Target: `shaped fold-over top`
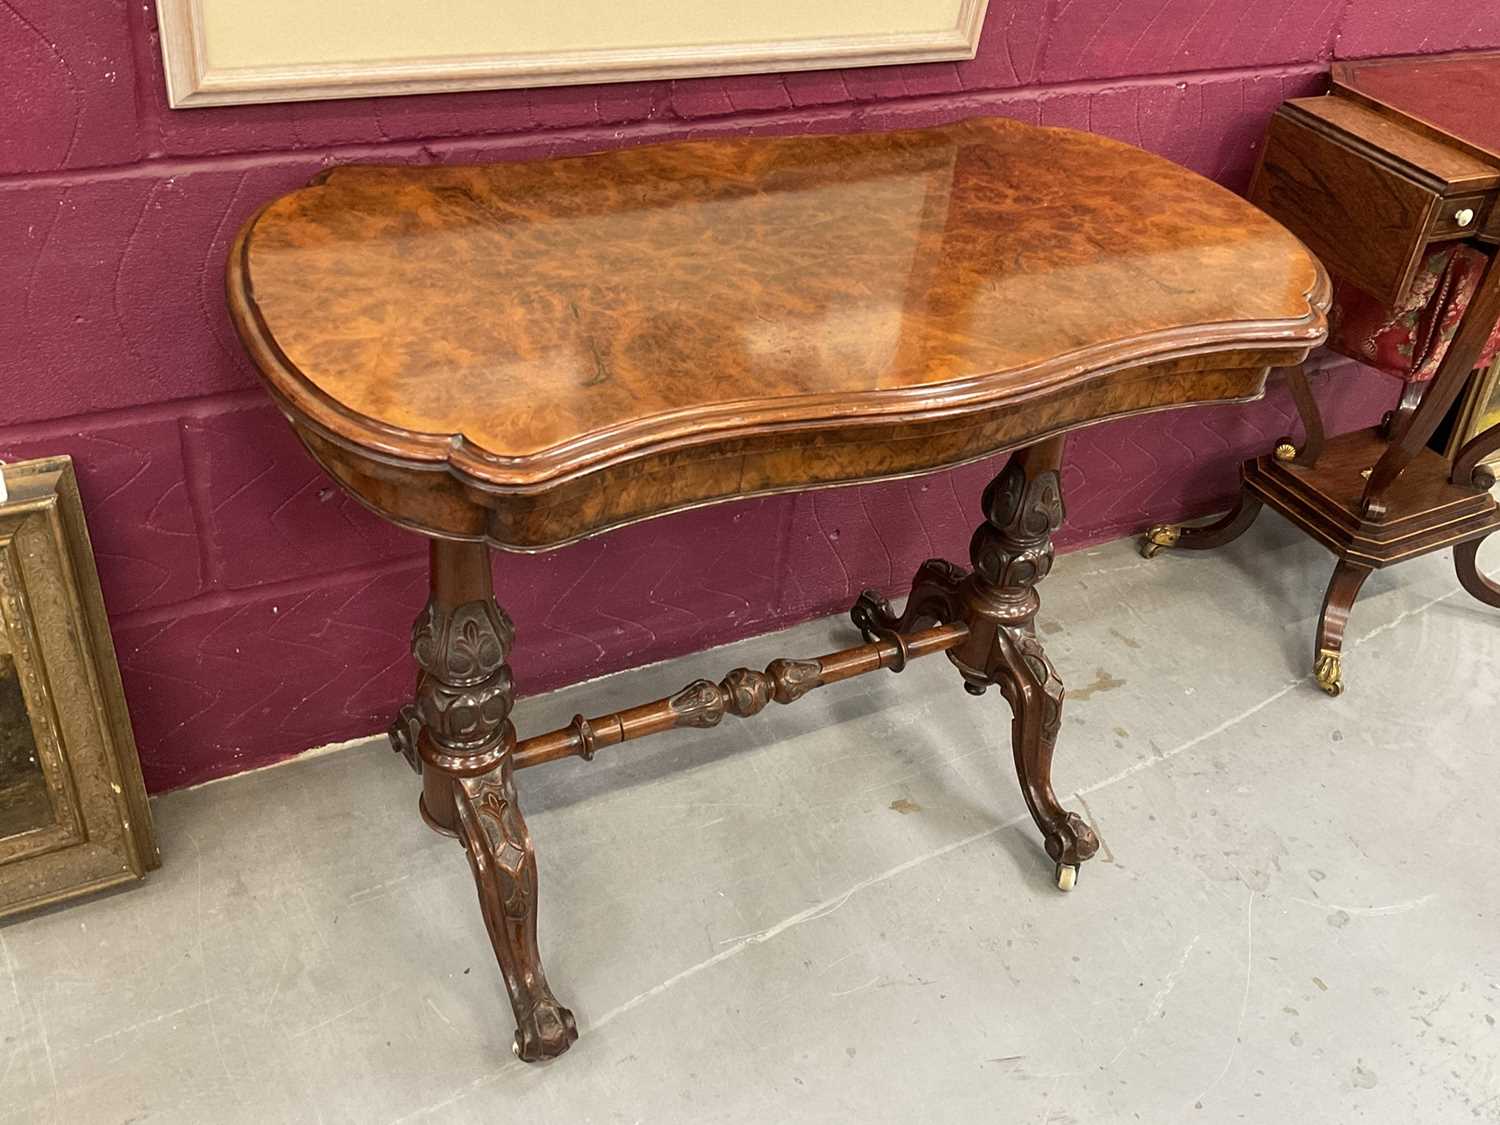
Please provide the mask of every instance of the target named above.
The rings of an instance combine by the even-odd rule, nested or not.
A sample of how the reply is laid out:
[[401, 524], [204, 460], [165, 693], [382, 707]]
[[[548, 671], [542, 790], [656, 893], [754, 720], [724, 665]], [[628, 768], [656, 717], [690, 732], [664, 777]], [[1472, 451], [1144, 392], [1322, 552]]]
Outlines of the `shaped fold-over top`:
[[1268, 367], [1297, 362], [1324, 337], [1328, 276], [1292, 234], [1235, 195], [1165, 160], [1096, 136], [987, 119], [894, 134], [732, 139], [655, 145], [563, 160], [465, 167], [341, 167], [266, 207], [242, 229], [228, 264], [231, 314], [275, 398], [315, 457], [354, 495], [389, 519], [427, 533], [535, 550], [667, 511], [748, 495], [910, 474], [974, 459], [1097, 420], [1186, 404], [1247, 399], [1262, 393]]
[[411, 461], [443, 461], [481, 485], [528, 488], [687, 441], [839, 421], [907, 418], [978, 409], [1161, 356], [1311, 345], [1323, 338], [1327, 280], [1316, 260], [1281, 226], [1230, 192], [1163, 159], [1097, 136], [989, 118], [892, 134], [727, 139], [655, 145], [559, 160], [474, 166], [346, 166], [266, 206], [244, 228], [231, 255], [229, 285], [237, 325], [284, 409], [335, 441]]

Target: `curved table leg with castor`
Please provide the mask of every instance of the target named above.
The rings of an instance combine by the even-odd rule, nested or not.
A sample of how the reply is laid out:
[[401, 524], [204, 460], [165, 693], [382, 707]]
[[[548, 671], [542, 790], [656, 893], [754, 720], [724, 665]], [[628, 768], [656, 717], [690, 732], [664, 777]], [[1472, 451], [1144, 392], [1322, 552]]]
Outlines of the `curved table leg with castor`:
[[1335, 568], [1327, 589], [1321, 612], [1315, 648], [1314, 675], [1319, 687], [1330, 696], [1337, 697], [1344, 692], [1341, 665], [1342, 644], [1349, 614], [1363, 584], [1372, 572], [1372, 568], [1342, 559]]
[[420, 671], [414, 704], [405, 708], [392, 733], [392, 742], [423, 777], [422, 815], [436, 830], [458, 838], [468, 855], [482, 914], [517, 1023], [512, 1052], [526, 1063], [553, 1058], [567, 1051], [578, 1035], [574, 1016], [553, 995], [543, 970], [538, 941], [538, 882], [534, 847], [518, 802], [513, 776], [517, 736], [510, 718], [514, 686], [508, 660], [515, 628], [494, 598], [488, 549], [484, 544], [431, 540], [431, 598], [413, 626], [412, 651]]
[[1262, 501], [1248, 492], [1242, 492], [1235, 508], [1218, 520], [1203, 526], [1189, 526], [1170, 524], [1155, 525], [1147, 531], [1141, 546], [1142, 557], [1152, 558], [1164, 548], [1174, 548], [1188, 550], [1207, 550], [1225, 545], [1241, 536], [1254, 522], [1262, 507]]
[[1063, 439], [1054, 437], [1018, 452], [986, 489], [981, 502], [985, 518], [969, 544], [972, 571], [957, 594], [957, 608], [970, 632], [965, 643], [947, 652], [971, 694], [982, 694], [988, 686], [996, 685], [1012, 709], [1011, 737], [1014, 763], [1028, 809], [1044, 837], [1046, 852], [1055, 864], [1056, 886], [1066, 892], [1075, 886], [1080, 866], [1098, 851], [1098, 837], [1080, 816], [1061, 807], [1050, 778], [1054, 746], [1061, 726], [1064, 687], [1034, 630], [1040, 602], [1035, 586], [1050, 572], [1054, 552], [1051, 538], [1064, 518], [1060, 473]]
[[904, 610], [898, 615], [877, 591], [864, 591], [851, 609], [851, 618], [869, 642], [892, 641], [904, 645], [914, 631], [932, 623], [963, 623], [964, 640], [947, 651], [970, 694], [979, 696], [995, 685], [1010, 707], [1012, 755], [1022, 793], [1055, 867], [1056, 886], [1065, 892], [1074, 889], [1081, 865], [1098, 852], [1098, 838], [1084, 819], [1062, 807], [1053, 787], [1051, 772], [1054, 748], [1061, 725], [1064, 686], [1035, 632], [1035, 617], [1041, 603], [1035, 587], [1050, 570], [1054, 553], [1051, 537], [1064, 521], [1061, 482], [1062, 438], [1051, 438], [1017, 452], [984, 492], [981, 504], [985, 518], [970, 541], [971, 571], [940, 559], [928, 560], [918, 570]]
[[1286, 372], [1286, 382], [1303, 425], [1305, 436], [1300, 446], [1289, 436], [1281, 437], [1274, 450], [1275, 459], [1287, 462], [1296, 462], [1299, 467], [1308, 468], [1315, 466], [1326, 444], [1326, 435], [1320, 410], [1313, 394], [1303, 366], [1299, 364]]

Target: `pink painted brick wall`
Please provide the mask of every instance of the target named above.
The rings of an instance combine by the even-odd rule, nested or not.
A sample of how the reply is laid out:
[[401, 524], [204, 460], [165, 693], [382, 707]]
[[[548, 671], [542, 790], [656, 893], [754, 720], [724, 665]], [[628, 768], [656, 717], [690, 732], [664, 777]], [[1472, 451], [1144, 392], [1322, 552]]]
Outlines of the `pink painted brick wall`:
[[[67, 451], [77, 459], [146, 774], [157, 791], [220, 775], [381, 728], [410, 688], [406, 627], [424, 597], [422, 542], [384, 526], [327, 484], [265, 401], [223, 311], [222, 264], [232, 233], [252, 208], [329, 164], [359, 159], [413, 162], [529, 159], [684, 135], [886, 129], [990, 113], [1093, 130], [1144, 146], [1236, 188], [1245, 185], [1267, 117], [1281, 99], [1319, 89], [1330, 58], [1500, 46], [1500, 10], [1468, 0], [1013, 0], [993, 4], [978, 58], [969, 63], [689, 81], [172, 112], [165, 105], [153, 10], [146, 0], [0, 0], [0, 402], [0, 459]], [[523, 694], [740, 637], [843, 607], [865, 585], [899, 590], [918, 561], [932, 553], [961, 558], [992, 462], [918, 480], [752, 501], [662, 519], [548, 555], [501, 557], [496, 577], [520, 629], [515, 670]], [[1123, 535], [1155, 519], [1208, 512], [1231, 495], [1237, 461], [1291, 428], [1287, 397], [1277, 386], [1263, 403], [1154, 416], [1090, 429], [1071, 440], [1067, 546]], [[1390, 404], [1392, 383], [1337, 363], [1317, 387], [1341, 425], [1363, 424]]]

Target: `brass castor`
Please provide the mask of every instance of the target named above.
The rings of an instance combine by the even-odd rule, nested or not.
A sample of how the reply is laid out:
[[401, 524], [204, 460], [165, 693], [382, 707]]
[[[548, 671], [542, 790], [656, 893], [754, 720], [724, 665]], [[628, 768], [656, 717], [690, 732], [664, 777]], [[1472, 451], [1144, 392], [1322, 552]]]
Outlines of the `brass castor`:
[[1331, 650], [1323, 650], [1319, 654], [1314, 666], [1314, 674], [1319, 688], [1331, 697], [1339, 697], [1344, 689], [1341, 672], [1341, 654]]
[[1140, 549], [1142, 556], [1147, 559], [1154, 558], [1161, 549], [1175, 547], [1181, 538], [1183, 528], [1179, 525], [1163, 524], [1153, 526], [1147, 530]]

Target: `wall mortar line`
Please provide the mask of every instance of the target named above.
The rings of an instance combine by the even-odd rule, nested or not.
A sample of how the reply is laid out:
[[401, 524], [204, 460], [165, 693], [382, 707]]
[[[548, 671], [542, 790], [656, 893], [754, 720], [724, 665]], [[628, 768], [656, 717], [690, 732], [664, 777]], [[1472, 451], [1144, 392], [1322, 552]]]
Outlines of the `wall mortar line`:
[[[1328, 59], [1302, 62], [1079, 80], [1049, 84], [963, 89], [958, 92], [861, 99], [764, 110], [727, 110], [720, 113], [548, 127], [490, 133], [452, 133], [388, 142], [334, 142], [303, 147], [174, 156], [163, 154], [121, 164], [0, 174], [0, 192], [31, 187], [64, 187], [83, 181], [94, 183], [145, 176], [188, 175], [196, 172], [246, 170], [283, 164], [299, 158], [342, 163], [398, 154], [412, 157], [431, 156], [431, 145], [494, 145], [509, 142], [533, 147], [539, 140], [558, 141], [596, 139], [613, 141], [610, 147], [678, 136], [683, 133], [729, 126], [740, 132], [746, 127], [774, 125], [783, 122], [805, 124], [861, 115], [870, 109], [911, 110], [1004, 101], [1020, 96], [1037, 102], [1052, 97], [1101, 93], [1123, 88], [1166, 87], [1212, 81], [1313, 76], [1326, 73]], [[179, 113], [216, 112], [212, 110], [175, 110]]]

